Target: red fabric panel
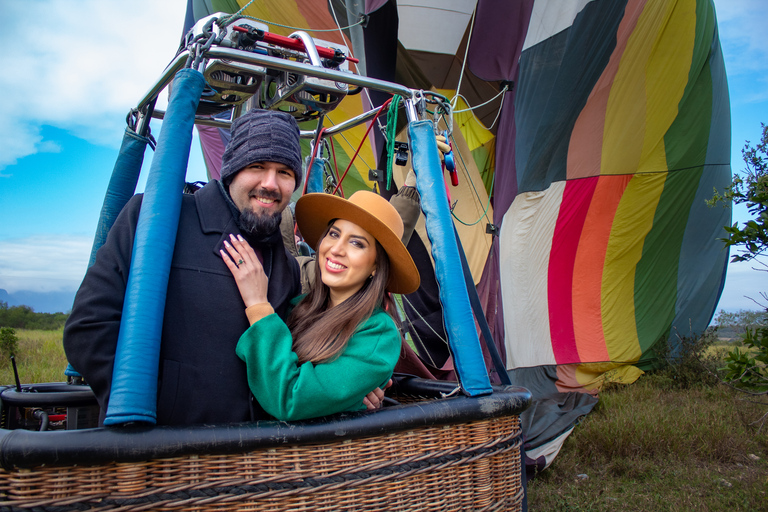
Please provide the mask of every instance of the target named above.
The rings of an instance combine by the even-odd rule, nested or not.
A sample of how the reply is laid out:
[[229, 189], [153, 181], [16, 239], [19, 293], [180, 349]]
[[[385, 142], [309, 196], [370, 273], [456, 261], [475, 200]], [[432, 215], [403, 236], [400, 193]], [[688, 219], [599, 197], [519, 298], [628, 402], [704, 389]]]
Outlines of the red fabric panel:
[[581, 361], [586, 362], [610, 361], [606, 347], [602, 321], [602, 292], [603, 272], [606, 252], [616, 211], [626, 188], [633, 175], [620, 175], [618, 176], [601, 176], [596, 179], [596, 186], [584, 224], [574, 264], [574, 273], [577, 286], [572, 288], [574, 330]]
[[573, 304], [574, 268], [576, 255], [584, 224], [598, 180], [597, 178], [568, 181], [564, 190], [559, 213], [553, 236], [548, 273], [548, 295], [550, 332], [553, 351], [557, 364], [581, 363], [576, 345], [573, 323]]

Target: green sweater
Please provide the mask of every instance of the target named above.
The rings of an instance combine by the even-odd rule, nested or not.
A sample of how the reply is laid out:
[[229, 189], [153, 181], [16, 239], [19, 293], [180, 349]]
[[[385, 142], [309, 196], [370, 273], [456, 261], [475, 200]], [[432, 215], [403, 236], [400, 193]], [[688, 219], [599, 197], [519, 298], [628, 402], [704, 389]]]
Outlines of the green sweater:
[[401, 346], [401, 337], [393, 319], [382, 309], [377, 308], [369, 319], [359, 326], [340, 355], [334, 360], [316, 365], [310, 362], [298, 366], [298, 358], [292, 349], [292, 336], [287, 326], [277, 314], [272, 313], [255, 322], [239, 339], [235, 353], [246, 363], [248, 383], [253, 394], [264, 410], [279, 420], [289, 421], [317, 417], [344, 411], [353, 411], [366, 409], [362, 399], [376, 387], [383, 388], [391, 376], [400, 354]]

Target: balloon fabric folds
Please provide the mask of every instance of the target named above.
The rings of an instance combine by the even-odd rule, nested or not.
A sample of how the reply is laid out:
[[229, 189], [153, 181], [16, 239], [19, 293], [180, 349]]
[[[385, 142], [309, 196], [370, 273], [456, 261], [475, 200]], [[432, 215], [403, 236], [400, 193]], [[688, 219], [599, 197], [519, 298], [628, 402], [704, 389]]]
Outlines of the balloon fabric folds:
[[610, 368], [612, 378], [631, 382], [652, 361], [657, 343], [667, 343], [674, 353], [682, 336], [701, 334], [710, 321], [721, 290], [728, 255], [718, 240], [731, 219], [729, 210], [706, 207], [705, 200], [730, 183], [730, 126], [728, 93], [713, 7], [709, 1], [586, 1], [565, 29], [562, 8], [555, 19], [550, 12], [553, 2], [535, 2], [530, 15], [537, 32], [528, 32], [520, 58], [514, 117], [516, 132], [514, 163], [518, 191], [501, 222], [500, 269], [508, 368], [610, 362], [577, 370], [574, 385], [594, 386]]
[[[360, 61], [356, 72], [453, 97], [453, 147], [459, 172], [459, 188], [447, 185], [456, 225], [496, 345], [512, 381], [533, 391], [535, 405], [523, 415], [527, 455], [541, 464], [549, 464], [578, 418], [594, 406], [598, 389], [608, 380], [632, 383], [663, 354], [677, 354], [682, 338], [700, 335], [710, 323], [724, 284], [728, 253], [719, 240], [730, 223], [730, 208], [709, 208], [704, 202], [730, 183], [730, 104], [713, 0], [476, 0], [391, 2], [384, 0], [315, 2], [308, 0], [268, 2], [189, 0], [186, 26], [215, 11], [241, 12], [269, 24], [271, 30], [286, 36], [299, 28], [320, 39], [349, 48]], [[403, 299], [410, 334], [419, 355], [436, 376], [450, 376], [452, 361], [446, 344], [428, 239], [419, 229], [408, 246], [422, 274], [422, 289]], [[369, 169], [383, 169], [385, 141], [375, 129], [344, 183], [345, 194], [372, 186]], [[350, 95], [327, 119], [332, 125], [385, 102], [385, 95]], [[215, 178], [228, 133], [213, 127], [200, 131], [210, 177]], [[359, 125], [334, 147], [339, 167], [347, 166], [366, 129]]]

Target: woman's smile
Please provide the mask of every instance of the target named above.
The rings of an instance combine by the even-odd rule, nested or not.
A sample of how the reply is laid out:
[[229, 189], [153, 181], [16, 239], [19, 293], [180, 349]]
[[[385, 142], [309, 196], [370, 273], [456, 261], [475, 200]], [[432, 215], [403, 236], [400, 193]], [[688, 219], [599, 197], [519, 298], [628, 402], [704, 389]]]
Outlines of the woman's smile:
[[376, 250], [375, 239], [366, 231], [357, 225], [347, 220], [337, 219], [333, 223], [325, 237], [321, 241], [318, 247], [317, 256], [324, 263], [320, 268], [323, 283], [330, 288], [331, 305], [335, 306], [348, 298], [362, 288], [368, 278], [375, 272]]

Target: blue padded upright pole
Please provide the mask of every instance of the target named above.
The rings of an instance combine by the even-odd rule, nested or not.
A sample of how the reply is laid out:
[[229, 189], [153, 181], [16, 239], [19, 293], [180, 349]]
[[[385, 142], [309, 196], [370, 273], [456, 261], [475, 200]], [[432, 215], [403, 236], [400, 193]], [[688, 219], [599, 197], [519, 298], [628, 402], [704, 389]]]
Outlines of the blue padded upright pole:
[[492, 391], [475, 325], [467, 290], [463, 279], [456, 278], [463, 270], [456, 240], [443, 178], [441, 165], [432, 121], [412, 121], [409, 126], [409, 135], [412, 151], [412, 164], [417, 177], [416, 186], [421, 198], [422, 209], [425, 215], [427, 232], [432, 246], [431, 252], [435, 263], [435, 273], [439, 289], [439, 297], [443, 308], [445, 325], [456, 371], [464, 392], [471, 396], [487, 394]]
[[156, 406], [160, 344], [167, 286], [179, 219], [183, 187], [191, 144], [195, 113], [205, 82], [201, 73], [191, 69], [184, 69], [177, 73], [173, 83], [171, 96], [150, 170], [137, 225], [132, 257], [115, 357], [111, 394], [104, 425], [117, 425], [129, 422], [141, 422], [156, 423]]
[[[127, 127], [124, 136], [117, 160], [114, 167], [104, 200], [97, 227], [88, 264], [88, 269], [94, 264], [97, 251], [104, 243], [111, 228], [119, 213], [134, 193], [138, 181], [146, 147], [149, 138], [138, 135]], [[80, 377], [80, 375], [69, 363], [64, 373], [69, 377]]]
[[320, 193], [324, 192], [325, 183], [324, 176], [325, 176], [324, 169], [327, 160], [318, 156], [313, 162], [307, 177], [308, 181], [307, 186], [307, 193]]
[[120, 151], [111, 176], [105, 196], [96, 231], [88, 265], [89, 269], [94, 263], [98, 249], [103, 245], [114, 222], [125, 205], [135, 192], [143, 161], [145, 150], [149, 139], [137, 134], [129, 128], [126, 128]]

